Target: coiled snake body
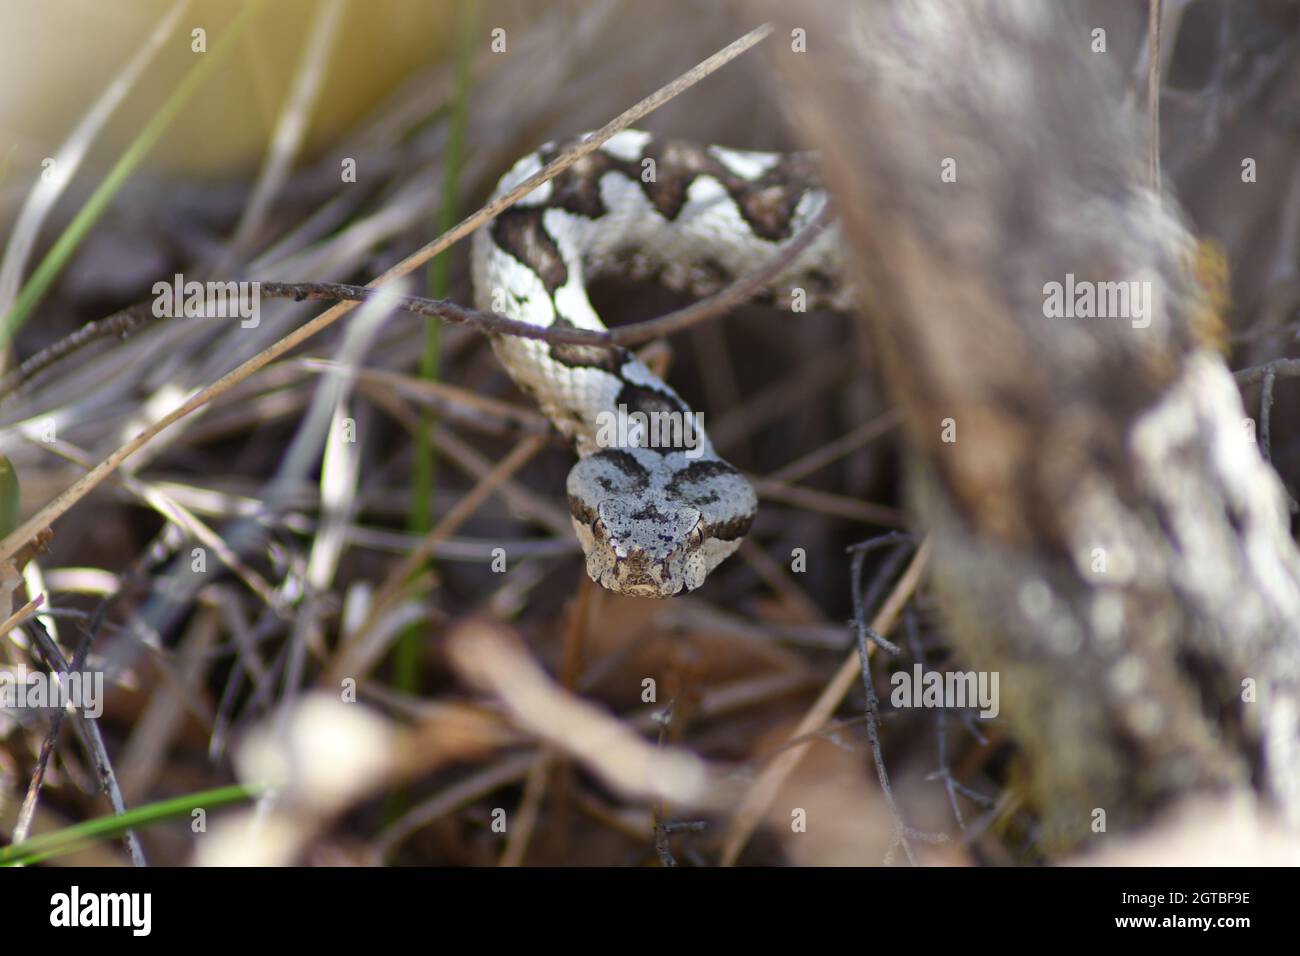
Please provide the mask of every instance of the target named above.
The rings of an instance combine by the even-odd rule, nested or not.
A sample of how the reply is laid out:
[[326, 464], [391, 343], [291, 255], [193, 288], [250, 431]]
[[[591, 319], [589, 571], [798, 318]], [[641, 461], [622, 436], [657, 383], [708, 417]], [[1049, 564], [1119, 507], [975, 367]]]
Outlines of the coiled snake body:
[[[672, 288], [704, 296], [766, 261], [822, 210], [826, 201], [807, 155], [748, 152], [657, 139], [641, 131], [624, 131], [498, 216], [474, 237], [472, 269], [477, 307], [543, 327], [605, 328], [586, 297], [585, 282], [604, 272], [618, 271], [635, 278], [654, 278]], [[638, 596], [666, 597], [699, 587], [709, 572], [737, 549], [756, 515], [757, 498], [748, 480], [715, 453], [697, 414], [668, 386], [627, 350], [557, 344], [497, 335], [493, 349], [513, 379], [572, 443], [580, 457], [567, 478], [568, 504], [590, 577], [608, 589]], [[845, 304], [837, 237], [828, 229], [767, 284], [766, 293], [779, 306]], [[497, 186], [497, 196], [527, 178], [565, 149], [565, 143], [548, 145], [518, 161]]]

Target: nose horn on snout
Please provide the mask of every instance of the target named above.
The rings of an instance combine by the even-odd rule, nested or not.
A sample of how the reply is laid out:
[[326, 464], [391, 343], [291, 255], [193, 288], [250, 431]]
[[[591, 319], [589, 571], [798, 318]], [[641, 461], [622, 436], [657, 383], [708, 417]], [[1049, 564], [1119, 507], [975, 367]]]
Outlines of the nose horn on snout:
[[653, 583], [655, 578], [654, 571], [658, 565], [643, 548], [630, 548], [625, 556], [617, 557], [616, 562], [622, 570], [625, 580], [631, 583], [640, 582]]

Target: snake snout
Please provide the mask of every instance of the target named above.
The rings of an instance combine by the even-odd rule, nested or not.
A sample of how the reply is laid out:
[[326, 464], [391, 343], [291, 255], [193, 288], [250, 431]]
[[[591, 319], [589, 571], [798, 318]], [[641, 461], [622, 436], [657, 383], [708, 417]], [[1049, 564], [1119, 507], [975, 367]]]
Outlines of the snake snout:
[[643, 548], [633, 545], [621, 550], [615, 558], [614, 577], [618, 584], [617, 590], [633, 596], [660, 597], [674, 593], [679, 589], [671, 585], [671, 575], [667, 560], [658, 558]]
[[630, 545], [625, 549], [620, 549], [614, 560], [624, 579], [637, 583], [644, 579], [648, 581], [653, 578], [655, 569], [659, 567], [660, 562], [654, 561], [644, 548], [634, 545]]

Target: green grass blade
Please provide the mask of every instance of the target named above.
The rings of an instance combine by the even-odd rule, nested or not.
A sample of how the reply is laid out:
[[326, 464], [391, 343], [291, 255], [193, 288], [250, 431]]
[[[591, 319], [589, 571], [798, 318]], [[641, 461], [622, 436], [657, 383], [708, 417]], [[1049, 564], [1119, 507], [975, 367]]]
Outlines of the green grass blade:
[[0, 539], [6, 536], [18, 527], [20, 514], [20, 488], [16, 472], [7, 456], [0, 456]]
[[[459, 181], [464, 159], [464, 148], [472, 74], [473, 54], [477, 38], [479, 13], [477, 0], [468, 0], [461, 6], [458, 17], [458, 39], [456, 53], [456, 85], [449, 126], [443, 189], [437, 232], [446, 232], [458, 222]], [[413, 492], [408, 527], [413, 533], [424, 534], [433, 526], [432, 500], [436, 468], [436, 451], [429, 433], [433, 416], [421, 414], [421, 427], [417, 434], [412, 483]], [[413, 694], [418, 690], [419, 665], [424, 637], [423, 627], [416, 625], [406, 629], [397, 641], [394, 653], [394, 686]], [[442, 325], [438, 320], [428, 319], [425, 324], [424, 348], [421, 356], [420, 376], [433, 381], [439, 376]], [[444, 252], [432, 260], [427, 271], [429, 294], [436, 299], [449, 294], [450, 256]]]
[[0, 848], [0, 866], [21, 866], [82, 849], [97, 841], [118, 836], [127, 830], [188, 815], [195, 809], [207, 810], [254, 799], [262, 792], [261, 788], [241, 785], [234, 785], [181, 796], [134, 808], [121, 815], [102, 817], [76, 824], [54, 832], [33, 837], [22, 843]]

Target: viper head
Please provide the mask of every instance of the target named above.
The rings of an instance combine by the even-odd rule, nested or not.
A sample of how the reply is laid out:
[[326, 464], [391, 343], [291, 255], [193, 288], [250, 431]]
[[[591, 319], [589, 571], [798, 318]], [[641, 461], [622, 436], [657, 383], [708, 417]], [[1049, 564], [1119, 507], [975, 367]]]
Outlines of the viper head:
[[611, 498], [599, 502], [595, 518], [590, 525], [590, 546], [587, 550], [587, 570], [592, 579], [608, 589], [635, 596], [666, 597], [701, 586], [707, 573], [701, 549], [704, 540], [700, 512], [688, 505], [673, 504], [658, 496], [637, 496], [629, 498]]
[[710, 571], [737, 548], [752, 519], [757, 500], [749, 484], [736, 470], [716, 459], [691, 461], [680, 455], [633, 448], [604, 450], [578, 461], [568, 478], [569, 504], [575, 530], [583, 547], [589, 576], [607, 589], [642, 597], [668, 597], [700, 587]]

